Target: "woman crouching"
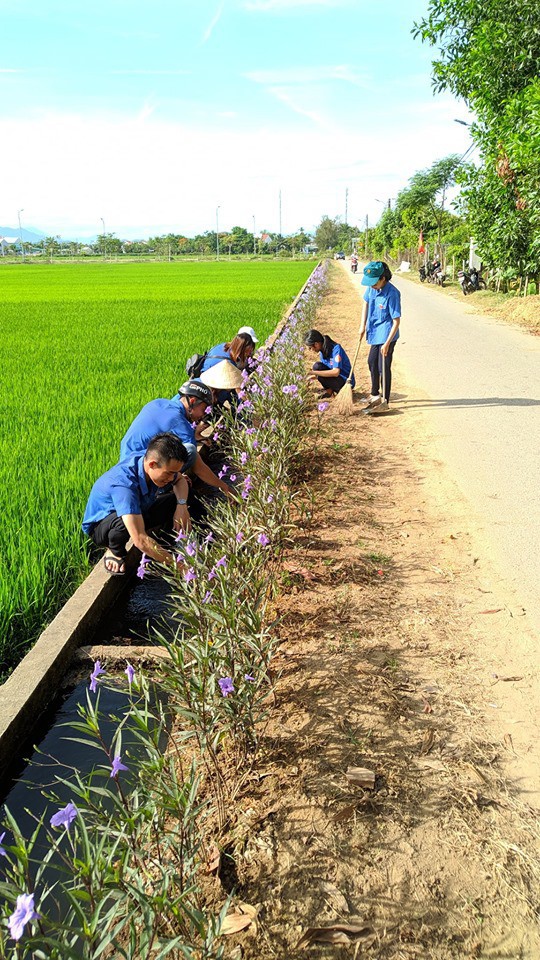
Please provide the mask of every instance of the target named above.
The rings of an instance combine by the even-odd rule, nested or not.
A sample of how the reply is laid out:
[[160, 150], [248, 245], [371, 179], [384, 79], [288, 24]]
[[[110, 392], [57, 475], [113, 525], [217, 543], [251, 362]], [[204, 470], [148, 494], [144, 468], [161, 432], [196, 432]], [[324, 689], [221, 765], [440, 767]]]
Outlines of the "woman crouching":
[[[308, 374], [308, 380], [318, 380], [322, 389], [319, 395], [331, 397], [339, 392], [349, 377], [351, 370], [351, 363], [345, 351], [341, 345], [332, 340], [329, 336], [321, 334], [318, 330], [311, 329], [306, 336], [305, 343], [314, 353], [319, 353], [319, 360], [313, 364], [312, 372]], [[355, 385], [354, 373], [350, 381], [353, 389]]]

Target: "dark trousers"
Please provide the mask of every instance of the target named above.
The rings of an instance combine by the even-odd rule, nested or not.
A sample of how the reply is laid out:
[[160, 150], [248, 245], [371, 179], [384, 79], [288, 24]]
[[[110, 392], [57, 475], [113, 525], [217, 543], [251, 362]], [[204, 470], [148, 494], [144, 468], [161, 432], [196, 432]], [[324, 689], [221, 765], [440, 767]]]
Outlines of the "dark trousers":
[[[126, 554], [126, 546], [129, 539], [129, 534], [122, 518], [118, 516], [116, 512], [113, 512], [96, 524], [89, 535], [97, 546], [108, 548], [117, 558], [124, 558]], [[174, 493], [169, 493], [157, 497], [153, 504], [142, 515], [146, 531], [157, 528], [165, 528], [169, 533], [172, 529], [173, 517], [176, 507], [176, 497]]]
[[[371, 391], [372, 395], [378, 395], [380, 392], [380, 387], [382, 379], [382, 362], [381, 345], [372, 345], [369, 352], [368, 359], [368, 365], [371, 376]], [[385, 359], [385, 394], [384, 398], [388, 402], [390, 397], [391, 385], [391, 369], [392, 359], [396, 341], [394, 340], [390, 345], [388, 352]]]
[[[317, 378], [323, 388], [331, 390], [336, 393], [338, 393], [346, 382], [345, 378], [340, 376], [331, 377]], [[313, 364], [313, 371], [327, 371], [329, 368], [320, 361], [318, 361]]]

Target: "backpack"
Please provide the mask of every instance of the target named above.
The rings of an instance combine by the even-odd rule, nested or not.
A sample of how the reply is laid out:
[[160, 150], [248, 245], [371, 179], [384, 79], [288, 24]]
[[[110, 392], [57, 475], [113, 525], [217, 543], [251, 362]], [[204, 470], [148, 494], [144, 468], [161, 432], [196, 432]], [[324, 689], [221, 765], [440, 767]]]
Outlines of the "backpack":
[[186, 362], [186, 371], [189, 379], [195, 379], [199, 378], [207, 355], [207, 353], [202, 354], [194, 353]]

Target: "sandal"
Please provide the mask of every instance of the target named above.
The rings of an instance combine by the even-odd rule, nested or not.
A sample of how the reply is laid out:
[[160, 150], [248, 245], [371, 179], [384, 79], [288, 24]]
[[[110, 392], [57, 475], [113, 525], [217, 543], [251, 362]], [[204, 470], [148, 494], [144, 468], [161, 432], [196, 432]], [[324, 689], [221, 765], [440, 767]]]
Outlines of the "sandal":
[[[110, 576], [125, 576], [125, 557], [118, 557], [112, 554], [105, 554], [102, 559], [105, 569]], [[107, 565], [107, 561], [113, 561], [121, 565], [124, 568], [115, 571], [111, 570]]]

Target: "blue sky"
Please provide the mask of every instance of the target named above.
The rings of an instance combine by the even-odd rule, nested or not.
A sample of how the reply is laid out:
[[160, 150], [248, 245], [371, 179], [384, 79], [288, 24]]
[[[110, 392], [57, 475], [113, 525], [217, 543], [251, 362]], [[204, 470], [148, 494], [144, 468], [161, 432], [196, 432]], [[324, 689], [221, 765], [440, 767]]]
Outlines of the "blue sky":
[[388, 0], [380, 5], [359, 0], [113, 0], [25, 0], [0, 0], [0, 126], [2, 191], [0, 202], [0, 224], [16, 226], [19, 208], [24, 226], [67, 237], [88, 237], [105, 228], [120, 237], [135, 238], [173, 231], [191, 234], [215, 228], [217, 207], [220, 231], [239, 226], [278, 230], [280, 189], [283, 233], [315, 226], [324, 214], [344, 217], [347, 187], [349, 223], [374, 222], [383, 208], [380, 202], [395, 197], [413, 173], [451, 152], [464, 153], [470, 142], [467, 129], [453, 122], [454, 118], [468, 119], [466, 110], [449, 95], [432, 95], [430, 72], [433, 51], [410, 36], [412, 24], [427, 10], [427, 0]]

